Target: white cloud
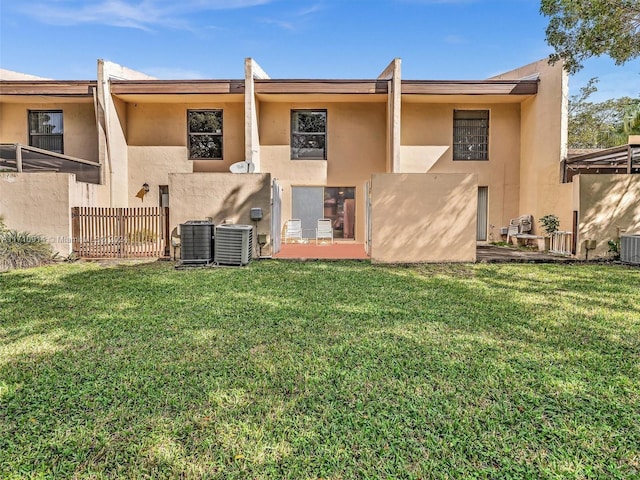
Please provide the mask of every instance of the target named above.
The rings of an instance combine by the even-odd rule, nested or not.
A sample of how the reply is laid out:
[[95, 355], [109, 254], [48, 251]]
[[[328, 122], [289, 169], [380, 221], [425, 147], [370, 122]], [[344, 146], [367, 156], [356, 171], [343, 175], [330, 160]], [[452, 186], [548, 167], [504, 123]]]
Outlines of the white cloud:
[[272, 0], [144, 0], [137, 1], [129, 0], [64, 0], [54, 1], [50, 0], [46, 2], [38, 1], [19, 7], [23, 13], [30, 16], [43, 23], [60, 25], [99, 24], [146, 30], [150, 30], [156, 26], [162, 26], [179, 29], [189, 29], [188, 21], [181, 17], [187, 14], [211, 10], [224, 10], [245, 8], [268, 3]]
[[306, 16], [317, 12], [323, 9], [323, 6], [319, 4], [316, 4], [301, 10], [297, 12], [297, 16]]
[[301, 25], [304, 25], [304, 22], [309, 20], [309, 18], [315, 13], [320, 11], [324, 8], [321, 4], [316, 4], [294, 12], [286, 16], [286, 19], [268, 18], [262, 18], [258, 20], [261, 22], [267, 24], [275, 25], [283, 29], [291, 31], [298, 30]]
[[262, 18], [258, 20], [263, 23], [268, 24], [275, 25], [283, 29], [293, 31], [295, 30], [295, 27], [293, 23], [283, 20], [274, 19], [270, 18]]

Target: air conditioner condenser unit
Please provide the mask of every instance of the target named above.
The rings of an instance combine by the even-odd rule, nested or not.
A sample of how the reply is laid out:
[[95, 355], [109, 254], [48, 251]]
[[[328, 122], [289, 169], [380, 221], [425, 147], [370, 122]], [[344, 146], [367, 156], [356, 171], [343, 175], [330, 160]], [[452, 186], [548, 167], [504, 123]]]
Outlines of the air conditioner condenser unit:
[[223, 224], [215, 227], [215, 236], [214, 263], [220, 265], [235, 265], [240, 266], [248, 264], [252, 260], [253, 242], [253, 227], [250, 225], [228, 224]]
[[631, 235], [622, 235], [620, 238], [620, 260], [625, 263], [640, 265], [640, 234], [633, 234]]

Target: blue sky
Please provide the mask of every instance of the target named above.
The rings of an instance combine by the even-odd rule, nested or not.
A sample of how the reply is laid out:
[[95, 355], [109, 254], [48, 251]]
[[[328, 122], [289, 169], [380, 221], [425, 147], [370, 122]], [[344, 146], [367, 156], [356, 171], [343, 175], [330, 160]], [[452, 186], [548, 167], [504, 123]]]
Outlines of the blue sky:
[[[272, 78], [375, 78], [395, 56], [402, 58], [403, 79], [483, 79], [548, 56], [551, 51], [544, 39], [547, 19], [539, 14], [539, 0], [0, 0], [0, 68], [56, 79], [95, 79], [97, 58], [112, 61], [163, 79], [182, 78], [243, 78], [243, 58], [252, 56]], [[582, 71], [571, 79], [571, 94], [575, 93], [592, 77], [600, 77], [598, 100], [622, 96], [640, 96], [640, 59], [617, 68], [608, 58], [589, 60]]]

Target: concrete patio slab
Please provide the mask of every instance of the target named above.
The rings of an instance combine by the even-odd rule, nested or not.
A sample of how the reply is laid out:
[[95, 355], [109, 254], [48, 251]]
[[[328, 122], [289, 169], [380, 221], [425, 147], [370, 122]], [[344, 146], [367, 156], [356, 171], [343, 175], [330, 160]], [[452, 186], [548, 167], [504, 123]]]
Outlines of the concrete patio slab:
[[[362, 260], [369, 259], [364, 248], [364, 244], [358, 243], [326, 243], [317, 245], [313, 243], [290, 243], [281, 245], [281, 251], [273, 257], [279, 259], [302, 260], [331, 260], [346, 259]], [[575, 258], [548, 254], [543, 252], [491, 245], [478, 245], [476, 253], [477, 257], [476, 263], [573, 263], [577, 261]]]
[[364, 244], [358, 243], [327, 243], [316, 245], [314, 241], [313, 243], [298, 243], [282, 244], [280, 252], [273, 257], [277, 259], [317, 260], [326, 259], [346, 259], [363, 260], [369, 258], [364, 249]]
[[533, 250], [521, 250], [516, 248], [504, 247], [492, 245], [478, 245], [476, 252], [476, 263], [572, 263], [578, 261], [574, 258], [565, 256], [553, 255]]

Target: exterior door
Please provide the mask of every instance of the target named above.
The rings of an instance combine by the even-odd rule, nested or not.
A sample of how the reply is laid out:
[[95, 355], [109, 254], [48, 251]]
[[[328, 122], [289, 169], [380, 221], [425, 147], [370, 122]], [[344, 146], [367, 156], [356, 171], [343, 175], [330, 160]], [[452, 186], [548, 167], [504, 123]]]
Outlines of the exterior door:
[[272, 200], [271, 229], [272, 251], [272, 255], [277, 254], [281, 248], [281, 206], [282, 188], [275, 179], [273, 180], [272, 187]]
[[477, 241], [487, 241], [488, 221], [488, 187], [484, 186], [478, 188], [477, 217]]
[[368, 181], [365, 185], [365, 249], [367, 254], [371, 255], [372, 228], [371, 215], [371, 197], [370, 193], [371, 185], [371, 181]]

